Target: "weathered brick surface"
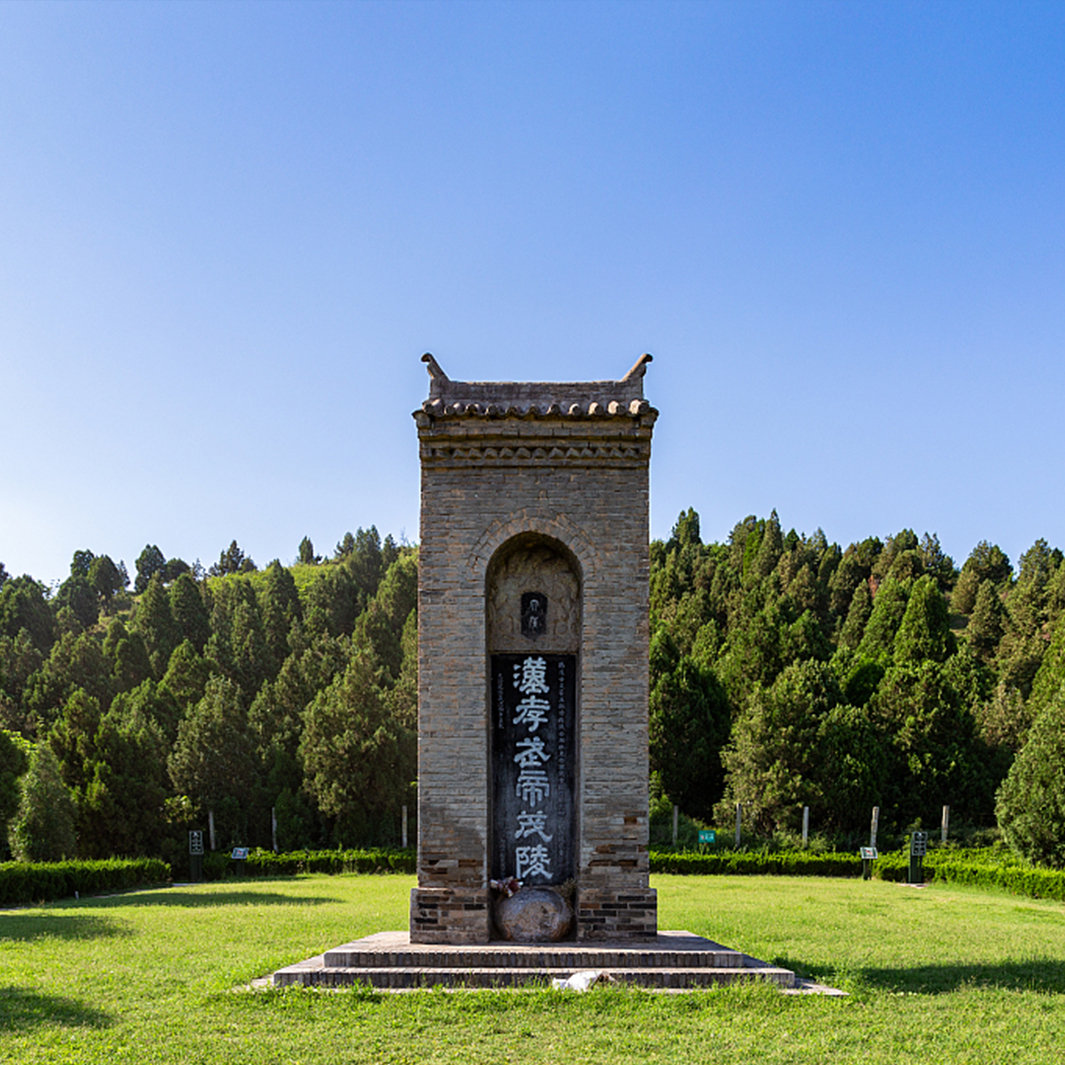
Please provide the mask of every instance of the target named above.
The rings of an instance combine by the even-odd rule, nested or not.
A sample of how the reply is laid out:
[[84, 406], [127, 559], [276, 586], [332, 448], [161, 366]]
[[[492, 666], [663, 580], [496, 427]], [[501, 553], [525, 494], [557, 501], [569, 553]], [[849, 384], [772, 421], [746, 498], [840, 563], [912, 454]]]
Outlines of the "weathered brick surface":
[[654, 894], [648, 887], [647, 701], [648, 603], [648, 466], [655, 413], [642, 397], [643, 361], [622, 381], [563, 384], [453, 382], [431, 361], [431, 398], [416, 412], [422, 465], [419, 576], [419, 887], [412, 893], [410, 934], [413, 942], [487, 942], [490, 799], [486, 582], [492, 556], [514, 537], [527, 533], [562, 546], [575, 559], [580, 585], [580, 642], [578, 656], [578, 938], [645, 937], [656, 932]]

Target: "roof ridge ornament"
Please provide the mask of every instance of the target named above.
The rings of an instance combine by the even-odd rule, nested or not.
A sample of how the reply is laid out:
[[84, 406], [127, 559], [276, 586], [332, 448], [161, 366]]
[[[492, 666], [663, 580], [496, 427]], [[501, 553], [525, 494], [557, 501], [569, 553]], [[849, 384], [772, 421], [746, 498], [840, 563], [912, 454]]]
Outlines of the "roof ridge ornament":
[[653, 356], [649, 353], [643, 353], [633, 366], [625, 375], [621, 380], [626, 381], [642, 378], [646, 372], [647, 364], [653, 361]]
[[421, 361], [427, 364], [427, 369], [430, 377], [435, 380], [437, 379], [443, 382], [449, 381], [448, 377], [435, 358], [431, 353], [426, 352], [421, 356]]

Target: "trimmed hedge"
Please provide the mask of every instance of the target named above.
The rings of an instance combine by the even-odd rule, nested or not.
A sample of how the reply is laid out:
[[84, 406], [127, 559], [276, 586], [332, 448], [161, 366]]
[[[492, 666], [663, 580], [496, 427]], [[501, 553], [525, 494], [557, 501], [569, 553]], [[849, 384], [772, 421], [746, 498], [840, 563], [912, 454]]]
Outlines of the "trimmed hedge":
[[78, 893], [88, 894], [121, 891], [141, 885], [168, 882], [171, 874], [170, 865], [158, 859], [108, 859], [88, 861], [69, 861], [49, 863], [12, 862], [0, 864], [0, 905], [24, 905], [70, 897]]
[[650, 872], [655, 873], [710, 875], [774, 875], [844, 877], [861, 875], [862, 864], [857, 855], [835, 852], [816, 854], [800, 851], [765, 852], [761, 851], [723, 851], [703, 853], [672, 853], [651, 851], [650, 856]]
[[233, 863], [244, 876], [288, 876], [303, 873], [404, 873], [411, 874], [416, 872], [416, 853], [414, 849], [389, 849], [385, 848], [340, 850], [296, 851], [278, 854], [257, 847], [251, 851], [247, 860]]
[[[758, 852], [668, 853], [651, 851], [650, 870], [654, 873], [709, 875], [774, 875], [838, 877], [861, 876], [863, 861], [855, 854], [834, 852], [819, 854], [803, 852]], [[1011, 855], [989, 848], [962, 850], [949, 849], [928, 851], [923, 863], [924, 880], [994, 888], [1029, 897], [1065, 901], [1065, 871], [1029, 866]], [[873, 864], [873, 877], [887, 881], [906, 882], [910, 860], [907, 852], [891, 852], [880, 856]]]

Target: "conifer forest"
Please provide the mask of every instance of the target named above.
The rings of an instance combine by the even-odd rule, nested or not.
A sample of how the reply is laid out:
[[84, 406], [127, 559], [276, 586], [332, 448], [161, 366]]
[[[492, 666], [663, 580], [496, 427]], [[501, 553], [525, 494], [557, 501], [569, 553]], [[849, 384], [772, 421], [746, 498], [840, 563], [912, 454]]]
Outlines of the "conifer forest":
[[[105, 554], [76, 550], [67, 579], [53, 588], [0, 567], [0, 829], [0, 859], [47, 860], [66, 857], [157, 856], [176, 864], [187, 852], [187, 832], [213, 819], [219, 845], [294, 848], [398, 843], [401, 807], [415, 808], [417, 783], [417, 549], [371, 529], [348, 533], [327, 558], [305, 538], [292, 565], [258, 566], [233, 542], [207, 570], [146, 545], [131, 574]], [[804, 805], [820, 832], [843, 840], [867, 830], [872, 805], [889, 831], [938, 824], [941, 807], [950, 805], [952, 824], [994, 829], [1022, 856], [1048, 865], [1065, 866], [1065, 569], [1062, 552], [1040, 539], [1014, 563], [995, 545], [981, 541], [959, 567], [934, 536], [910, 530], [841, 547], [821, 533], [784, 532], [777, 515], [740, 520], [724, 543], [703, 543], [697, 514], [689, 509], [650, 551], [650, 765], [653, 803], [673, 805], [702, 824], [731, 825], [735, 803], [742, 803], [746, 828], [767, 835], [798, 831]]]

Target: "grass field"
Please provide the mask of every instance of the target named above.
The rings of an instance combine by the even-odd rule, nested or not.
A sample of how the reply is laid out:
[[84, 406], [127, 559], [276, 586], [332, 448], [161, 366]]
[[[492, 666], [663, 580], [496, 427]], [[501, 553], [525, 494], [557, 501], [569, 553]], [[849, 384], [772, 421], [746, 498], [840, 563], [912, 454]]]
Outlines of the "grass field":
[[182, 887], [0, 913], [0, 1061], [103, 1063], [242, 1063], [449, 1062], [473, 1063], [694, 1062], [1059, 1062], [1065, 1059], [1065, 906], [968, 889], [815, 878], [656, 877], [662, 928], [686, 928], [851, 992], [847, 999], [786, 995], [762, 986], [672, 995], [600, 988], [586, 995], [545, 991], [389, 994], [234, 990], [269, 971], [370, 932], [405, 927], [410, 878], [403, 876], [314, 877]]

